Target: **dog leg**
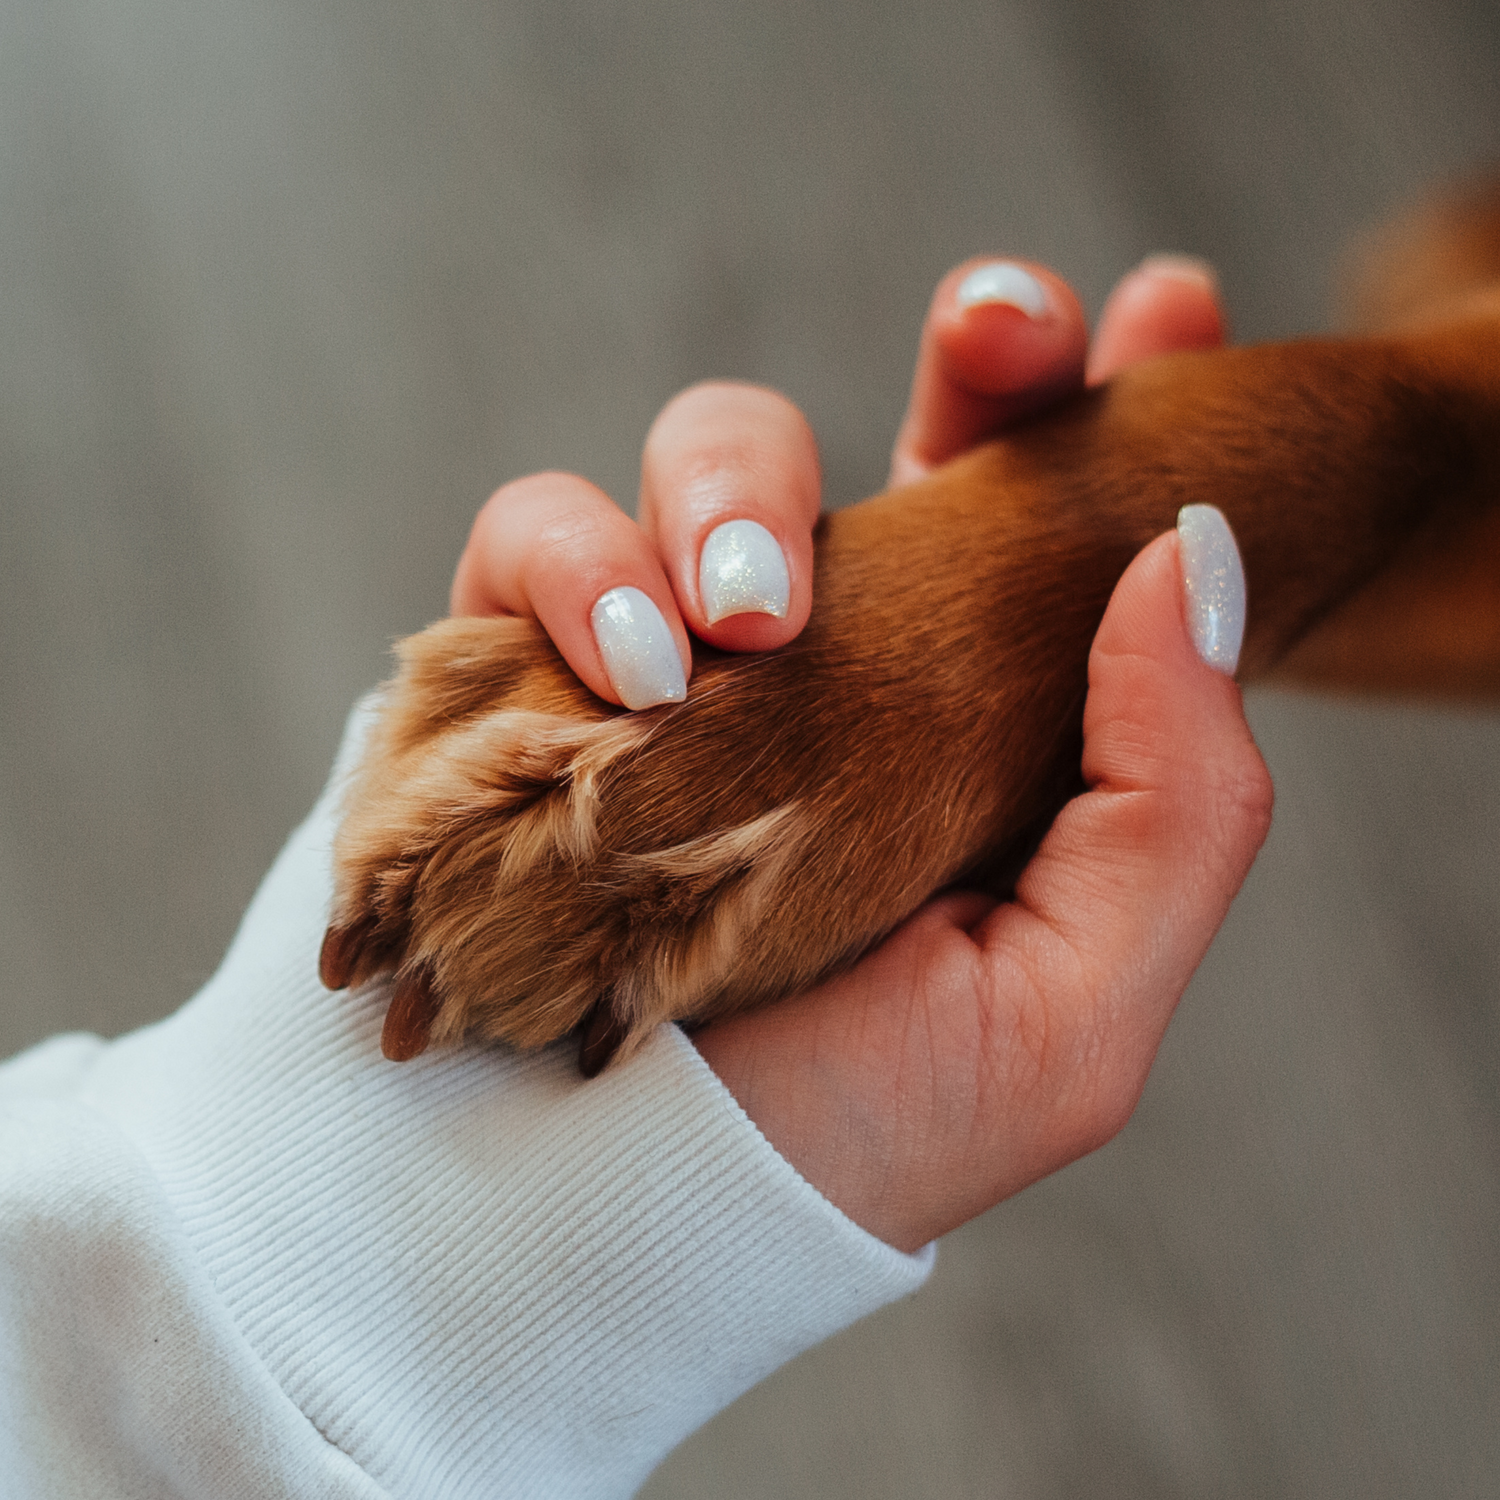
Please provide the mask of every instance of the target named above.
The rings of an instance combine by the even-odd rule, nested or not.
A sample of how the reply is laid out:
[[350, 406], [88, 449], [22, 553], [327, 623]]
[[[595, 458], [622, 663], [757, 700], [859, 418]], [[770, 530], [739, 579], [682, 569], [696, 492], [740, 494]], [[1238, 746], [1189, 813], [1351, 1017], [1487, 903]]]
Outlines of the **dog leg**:
[[336, 852], [336, 908], [324, 951], [324, 981], [340, 986], [391, 968], [399, 976], [386, 1050], [398, 1057], [469, 1034], [537, 1047], [586, 1024], [589, 1067], [628, 1051], [662, 1019], [702, 1022], [808, 985], [855, 958], [936, 890], [979, 867], [1003, 867], [1076, 787], [1088, 648], [1115, 581], [1140, 546], [1173, 524], [1180, 505], [1211, 500], [1228, 514], [1246, 562], [1251, 604], [1241, 675], [1263, 674], [1391, 567], [1412, 535], [1487, 514], [1500, 489], [1500, 307], [1478, 302], [1437, 327], [1388, 338], [1301, 343], [1155, 360], [910, 487], [825, 518], [817, 542], [814, 615], [799, 639], [775, 654], [728, 658], [699, 647], [687, 702], [627, 716], [583, 690], [536, 627], [516, 620], [447, 620], [403, 644], [400, 669], [350, 797]]

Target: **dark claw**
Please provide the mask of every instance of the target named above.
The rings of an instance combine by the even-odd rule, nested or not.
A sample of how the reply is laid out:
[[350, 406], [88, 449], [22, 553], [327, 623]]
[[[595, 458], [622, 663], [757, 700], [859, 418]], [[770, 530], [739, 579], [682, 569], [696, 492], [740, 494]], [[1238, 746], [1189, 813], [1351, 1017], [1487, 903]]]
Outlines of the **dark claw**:
[[397, 983], [384, 1022], [381, 1045], [384, 1056], [389, 1060], [401, 1062], [414, 1058], [427, 1049], [431, 1029], [442, 1003], [433, 987], [431, 972], [424, 964], [398, 975]]
[[330, 990], [345, 989], [355, 977], [366, 945], [375, 927], [374, 921], [366, 917], [349, 926], [331, 925], [326, 931], [319, 957], [319, 976], [324, 986]]
[[628, 1028], [617, 1019], [607, 999], [600, 999], [593, 1007], [582, 1027], [579, 1058], [579, 1070], [585, 1078], [594, 1078], [606, 1068], [628, 1035]]

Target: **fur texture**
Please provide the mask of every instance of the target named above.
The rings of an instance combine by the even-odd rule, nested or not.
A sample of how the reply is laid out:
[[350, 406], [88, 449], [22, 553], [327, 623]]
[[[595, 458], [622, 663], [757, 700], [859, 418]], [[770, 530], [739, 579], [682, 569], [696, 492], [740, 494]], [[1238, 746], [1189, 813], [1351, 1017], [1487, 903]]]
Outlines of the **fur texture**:
[[[321, 971], [332, 988], [396, 972], [384, 1046], [396, 1058], [471, 1034], [535, 1048], [582, 1026], [585, 1067], [594, 1071], [666, 1018], [698, 1023], [809, 985], [862, 953], [937, 889], [964, 878], [1002, 887], [1064, 799], [1076, 790], [1088, 648], [1116, 579], [1139, 547], [1173, 525], [1180, 505], [1209, 499], [1228, 515], [1244, 554], [1252, 606], [1241, 676], [1264, 675], [1302, 641], [1301, 675], [1337, 677], [1360, 647], [1333, 625], [1379, 591], [1393, 557], [1454, 559], [1456, 541], [1494, 529], [1500, 470], [1500, 297], [1460, 298], [1500, 272], [1500, 214], [1488, 250], [1433, 281], [1434, 299], [1457, 299], [1441, 317], [1421, 304], [1408, 247], [1390, 261], [1409, 283], [1378, 317], [1428, 316], [1419, 330], [1344, 341], [1319, 340], [1151, 361], [910, 487], [824, 518], [817, 541], [814, 615], [798, 641], [774, 654], [731, 658], [699, 646], [687, 702], [631, 715], [610, 708], [582, 688], [535, 625], [510, 619], [448, 619], [403, 643], [380, 723], [352, 787], [336, 851], [337, 897]], [[1500, 597], [1492, 623], [1463, 622], [1500, 678]], [[1453, 219], [1475, 240], [1473, 207]]]

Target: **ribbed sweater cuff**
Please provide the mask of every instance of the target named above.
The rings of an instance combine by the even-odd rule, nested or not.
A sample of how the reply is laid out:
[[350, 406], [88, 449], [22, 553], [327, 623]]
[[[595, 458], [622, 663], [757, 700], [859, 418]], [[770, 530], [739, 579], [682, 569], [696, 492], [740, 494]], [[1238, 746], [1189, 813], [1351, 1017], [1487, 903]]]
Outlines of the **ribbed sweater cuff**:
[[529, 1056], [471, 1046], [392, 1065], [379, 1055], [384, 986], [331, 996], [316, 981], [316, 954], [328, 908], [333, 797], [327, 793], [267, 877], [218, 976], [179, 1014], [102, 1051], [79, 1092], [122, 1129], [150, 1164], [220, 1298], [251, 1349], [314, 1426], [394, 1495], [614, 1496], [628, 1494], [681, 1438], [785, 1360], [924, 1281], [932, 1255], [905, 1256], [867, 1235], [822, 1198], [769, 1146], [679, 1031], [664, 1026], [632, 1062], [585, 1084], [566, 1048]]

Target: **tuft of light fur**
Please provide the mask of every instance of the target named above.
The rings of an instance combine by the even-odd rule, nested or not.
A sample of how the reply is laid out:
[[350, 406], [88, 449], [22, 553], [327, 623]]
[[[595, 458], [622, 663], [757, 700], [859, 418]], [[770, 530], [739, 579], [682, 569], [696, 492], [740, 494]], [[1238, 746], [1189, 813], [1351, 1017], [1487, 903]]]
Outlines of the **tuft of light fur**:
[[677, 941], [655, 945], [639, 964], [620, 975], [610, 996], [616, 1014], [637, 1041], [662, 1019], [693, 1016], [707, 999], [727, 989], [749, 933], [759, 924], [788, 863], [796, 859], [810, 830], [794, 803], [778, 807], [745, 824], [701, 836], [668, 849], [631, 856], [624, 863], [623, 893], [627, 897], [633, 878], [664, 882], [693, 893], [698, 915]]

